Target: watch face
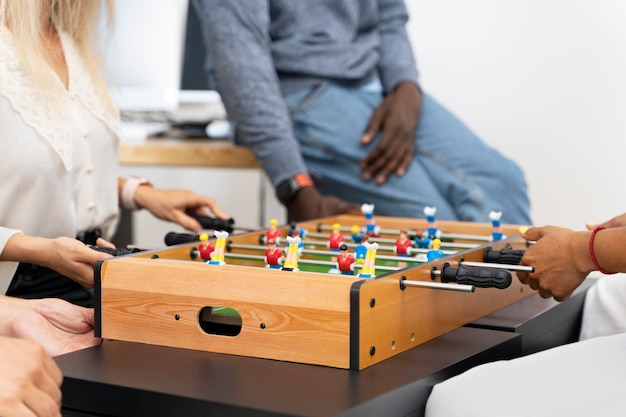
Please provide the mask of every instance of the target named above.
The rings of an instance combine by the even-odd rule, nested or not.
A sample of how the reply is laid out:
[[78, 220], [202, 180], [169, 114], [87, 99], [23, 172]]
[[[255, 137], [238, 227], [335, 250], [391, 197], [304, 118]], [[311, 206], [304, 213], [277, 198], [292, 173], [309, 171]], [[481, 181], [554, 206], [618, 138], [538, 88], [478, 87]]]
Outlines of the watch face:
[[288, 203], [292, 201], [299, 189], [304, 187], [313, 185], [311, 178], [306, 174], [298, 174], [293, 177], [282, 182], [277, 186], [276, 191], [276, 195], [278, 199], [281, 203], [286, 205]]
[[282, 204], [286, 204], [290, 202], [294, 197], [297, 185], [291, 178], [282, 182], [277, 186], [276, 191], [276, 195], [278, 199]]

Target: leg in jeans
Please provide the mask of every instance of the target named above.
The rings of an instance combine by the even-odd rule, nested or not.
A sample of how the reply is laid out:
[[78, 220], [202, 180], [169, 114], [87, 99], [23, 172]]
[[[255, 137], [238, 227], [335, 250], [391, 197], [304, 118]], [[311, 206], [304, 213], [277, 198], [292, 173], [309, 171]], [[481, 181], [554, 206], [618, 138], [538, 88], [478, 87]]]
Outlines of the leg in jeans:
[[359, 87], [349, 87], [321, 83], [315, 87], [291, 94], [287, 98], [294, 124], [294, 131], [309, 169], [322, 193], [335, 195], [350, 201], [376, 204], [376, 214], [403, 217], [423, 217], [423, 206], [436, 206], [438, 219], [474, 221], [487, 221], [490, 210], [502, 210], [505, 223], [529, 224], [527, 192], [523, 174], [517, 165], [486, 145], [462, 123], [429, 96], [425, 95], [419, 127], [416, 136], [417, 152], [406, 175], [402, 177], [393, 176], [382, 186], [361, 180], [360, 162], [373, 147], [360, 145], [360, 137], [374, 108], [381, 102], [381, 92]]

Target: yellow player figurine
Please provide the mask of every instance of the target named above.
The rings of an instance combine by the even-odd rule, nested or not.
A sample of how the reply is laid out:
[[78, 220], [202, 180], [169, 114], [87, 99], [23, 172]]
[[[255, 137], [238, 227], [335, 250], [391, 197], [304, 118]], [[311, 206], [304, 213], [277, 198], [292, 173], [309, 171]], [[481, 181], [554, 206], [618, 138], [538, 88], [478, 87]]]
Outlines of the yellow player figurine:
[[440, 249], [441, 244], [441, 240], [437, 238], [435, 238], [432, 242], [432, 249], [427, 252], [427, 258], [428, 262], [429, 262], [434, 260], [445, 256], [444, 252]]
[[215, 265], [225, 265], [224, 259], [224, 255], [226, 240], [230, 234], [225, 231], [219, 231], [215, 230], [214, 234], [216, 238], [215, 247], [211, 256], [211, 260], [207, 263]]
[[366, 278], [370, 278], [375, 276], [375, 263], [376, 253], [379, 246], [378, 243], [372, 243], [364, 242], [363, 244], [366, 246], [367, 250], [363, 267], [361, 271], [358, 275], [358, 277]]
[[288, 247], [286, 256], [283, 265], [283, 270], [292, 271], [298, 271], [298, 251], [301, 238], [299, 237], [288, 236], [287, 239], [288, 243]]

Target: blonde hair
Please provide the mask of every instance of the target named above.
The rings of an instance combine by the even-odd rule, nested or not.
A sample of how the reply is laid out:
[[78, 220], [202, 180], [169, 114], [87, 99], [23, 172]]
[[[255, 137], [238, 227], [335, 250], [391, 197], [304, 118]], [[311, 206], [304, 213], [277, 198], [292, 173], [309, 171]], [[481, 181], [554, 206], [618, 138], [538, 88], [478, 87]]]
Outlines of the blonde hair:
[[104, 68], [97, 44], [97, 38], [101, 13], [105, 4], [108, 19], [113, 15], [115, 0], [0, 0], [0, 23], [8, 29], [14, 37], [18, 55], [22, 60], [27, 72], [31, 74], [36, 82], [43, 86], [50, 81], [51, 73], [40, 68], [47, 68], [45, 46], [42, 41], [42, 32], [46, 29], [47, 23], [51, 22], [59, 33], [65, 32], [73, 39], [83, 59], [96, 91], [109, 111], [115, 113], [115, 108], [110, 97], [106, 83], [103, 76]]

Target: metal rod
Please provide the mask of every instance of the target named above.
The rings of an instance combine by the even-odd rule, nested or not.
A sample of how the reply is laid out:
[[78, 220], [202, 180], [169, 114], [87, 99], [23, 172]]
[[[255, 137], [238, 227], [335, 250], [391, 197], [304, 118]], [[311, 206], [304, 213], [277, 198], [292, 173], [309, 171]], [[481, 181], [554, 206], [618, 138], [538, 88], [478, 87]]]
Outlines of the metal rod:
[[[445, 241], [441, 241], [441, 248], [451, 248], [470, 249], [479, 246], [475, 243], [464, 243]], [[396, 239], [383, 238], [379, 237], [370, 237], [368, 241], [373, 242], [395, 245]], [[310, 232], [306, 234], [309, 237], [328, 240], [329, 234]], [[305, 241], [308, 243], [318, 245], [326, 245], [325, 241], [314, 242], [310, 241]], [[467, 240], [483, 240], [487, 242], [491, 239], [487, 237], [483, 239], [477, 237], [474, 239], [464, 238]], [[380, 246], [384, 250], [393, 250], [393, 246]], [[430, 249], [414, 249], [413, 250], [426, 252]], [[356, 244], [349, 242], [345, 243], [349, 246]], [[455, 235], [459, 237], [463, 235]], [[465, 236], [471, 236], [470, 234]]]
[[475, 287], [471, 285], [457, 284], [451, 284], [435, 282], [418, 281], [410, 280], [402, 280], [401, 283], [406, 286], [418, 287], [423, 288], [437, 289], [462, 292], [474, 292]]
[[[246, 259], [251, 260], [264, 261], [265, 256], [259, 255], [239, 254], [227, 253], [223, 254], [225, 258], [238, 259]], [[335, 267], [337, 263], [330, 261], [317, 260], [302, 258], [298, 259], [298, 263], [307, 264], [328, 266]], [[400, 270], [400, 268], [388, 266], [375, 265], [375, 270], [394, 271]], [[354, 263], [354, 268], [362, 268], [362, 264]]]
[[[410, 256], [405, 257], [384, 255], [377, 253], [376, 259], [402, 262], [421, 263], [427, 262], [422, 259], [417, 259], [416, 257]], [[231, 243], [227, 246], [233, 249], [242, 249], [263, 251], [267, 248], [263, 247], [265, 246]], [[335, 256], [339, 255], [339, 252], [308, 249], [306, 247], [302, 249], [302, 254], [320, 255]], [[414, 249], [413, 247], [412, 251], [416, 251], [418, 253], [427, 253], [429, 249]], [[356, 244], [345, 244], [350, 248], [354, 248]], [[446, 254], [452, 254], [456, 251], [442, 251]], [[393, 251], [393, 248], [383, 247], [388, 249], [388, 251]], [[305, 245], [310, 243], [312, 242], [305, 242]], [[379, 251], [382, 249], [379, 246]]]
[[[440, 238], [461, 239], [468, 240], [483, 241], [487, 242], [491, 241], [491, 235], [486, 236], [484, 235], [461, 234], [442, 232]], [[379, 231], [380, 234], [387, 234], [398, 235], [401, 231], [398, 229], [382, 229], [382, 227]], [[332, 225], [321, 224], [318, 227], [319, 230], [332, 230]], [[351, 232], [351, 226], [341, 226], [340, 231]], [[426, 227], [423, 228], [426, 229]]]

